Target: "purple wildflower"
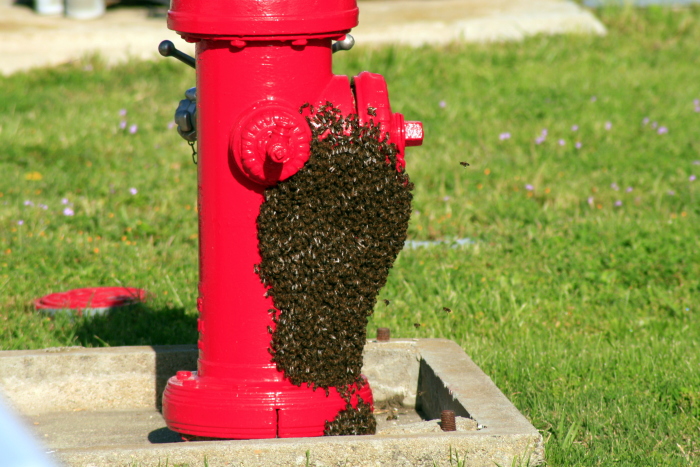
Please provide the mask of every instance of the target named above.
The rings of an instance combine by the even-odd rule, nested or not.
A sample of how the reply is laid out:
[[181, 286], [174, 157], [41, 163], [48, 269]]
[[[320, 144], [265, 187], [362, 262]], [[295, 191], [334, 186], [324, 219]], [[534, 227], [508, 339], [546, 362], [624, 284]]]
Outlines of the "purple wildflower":
[[19, 220], [18, 219], [17, 224], [21, 226], [22, 225], [24, 224], [24, 220]]
[[127, 110], [123, 108], [119, 110], [119, 115], [122, 116], [122, 117], [127, 115]]
[[535, 139], [535, 143], [538, 144], [538, 145], [543, 143], [546, 139], [546, 137], [544, 136], [540, 136]]
[[548, 134], [548, 130], [546, 128], [541, 131], [541, 136], [546, 137]]
[[446, 202], [450, 200], [450, 197], [449, 196], [445, 196], [444, 198], [443, 196], [443, 201]]
[[694, 99], [693, 103], [695, 107], [696, 106], [700, 106], [700, 99]]
[[511, 138], [511, 134], [508, 132], [504, 132], [506, 133], [501, 133], [499, 136], [499, 140], [503, 141]]
[[63, 198], [61, 201], [62, 204], [65, 205], [69, 204], [69, 200], [67, 198]]
[[135, 124], [134, 124], [129, 127], [129, 133], [131, 134], [135, 134], [138, 130], [138, 126]]
[[651, 126], [654, 130], [655, 129], [658, 127], [658, 123], [656, 122], [652, 122]]
[[169, 122], [167, 127], [169, 128], [167, 129], [173, 129], [176, 125], [177, 124], [173, 121], [171, 121], [172, 122]]
[[44, 210], [47, 210], [48, 208], [48, 206], [44, 204], [39, 204], [38, 207]]
[[616, 202], [615, 200], [614, 206], [619, 207], [623, 205], [621, 204], [623, 204], [621, 200], [617, 200]]
[[691, 182], [695, 181], [696, 180], [696, 176], [693, 174], [694, 175], [690, 175], [688, 180]]
[[564, 139], [560, 139], [559, 138], [558, 143], [560, 146], [564, 146], [566, 143]]
[[33, 202], [29, 200], [25, 200], [24, 203], [25, 206], [34, 206], [34, 203]]
[[615, 183], [613, 183], [609, 186], [614, 190], [617, 191], [619, 190], [619, 186]]
[[439, 103], [439, 107], [441, 108], [445, 108], [447, 104], [446, 105], [446, 101], [442, 100], [440, 100]]
[[529, 191], [534, 191], [534, 186], [530, 184], [526, 184], [525, 187], [526, 190]]
[[578, 140], [575, 144], [575, 148], [577, 149], [581, 149], [582, 145], [583, 144], [579, 141]]
[[132, 187], [132, 188], [129, 189], [129, 191], [132, 195], [136, 195], [138, 192], [138, 190], [137, 189]]
[[126, 129], [127, 125], [127, 122], [123, 120], [123, 121], [120, 122], [119, 127], [119, 128], [123, 130]]
[[70, 208], [66, 208], [63, 210], [63, 214], [66, 216], [72, 216], [74, 215], [74, 211]]
[[691, 164], [696, 165], [700, 165], [700, 160], [696, 160]]
[[579, 127], [578, 125], [574, 125], [571, 127], [571, 131], [575, 132], [578, 131]]
[[673, 196], [675, 195], [675, 191], [671, 190], [668, 190], [667, 193], [669, 196]]
[[591, 96], [590, 100], [591, 102], [595, 102], [597, 101], [597, 97], [595, 96]]
[[632, 192], [633, 191], [633, 187], [629, 186], [631, 187], [627, 187], [625, 191], [628, 193]]
[[592, 196], [588, 197], [587, 202], [590, 206], [593, 206], [594, 204], [594, 198], [595, 197]]
[[608, 120], [605, 124], [605, 129], [609, 131], [612, 127], [612, 123], [609, 121]]
[[647, 117], [645, 117], [642, 122], [644, 124], [642, 125], [647, 125], [650, 121], [651, 120]]
[[658, 128], [657, 133], [660, 135], [668, 133], [668, 131], [667, 127], [663, 126], [662, 126]]

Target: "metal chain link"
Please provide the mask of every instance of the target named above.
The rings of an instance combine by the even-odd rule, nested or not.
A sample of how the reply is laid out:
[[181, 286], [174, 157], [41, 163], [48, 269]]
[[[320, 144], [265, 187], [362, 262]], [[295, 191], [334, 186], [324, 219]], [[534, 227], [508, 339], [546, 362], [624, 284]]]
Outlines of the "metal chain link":
[[192, 159], [194, 164], [197, 165], [198, 162], [197, 157], [197, 152], [195, 149], [195, 142], [191, 141], [188, 141], [188, 145], [191, 147], [192, 151]]

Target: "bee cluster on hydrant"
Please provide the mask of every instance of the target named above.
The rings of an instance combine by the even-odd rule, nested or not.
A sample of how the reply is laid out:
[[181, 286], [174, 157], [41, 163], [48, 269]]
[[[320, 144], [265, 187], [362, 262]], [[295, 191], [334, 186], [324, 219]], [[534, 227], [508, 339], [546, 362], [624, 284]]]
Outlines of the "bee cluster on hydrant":
[[188, 91], [175, 114], [181, 136], [198, 145], [199, 268], [198, 372], [181, 371], [169, 381], [163, 396], [163, 415], [170, 429], [188, 436], [239, 439], [374, 433], [372, 392], [366, 379], [360, 374], [367, 322], [395, 259], [404, 244], [409, 219], [412, 186], [405, 172], [404, 147], [423, 143], [422, 125], [391, 111], [384, 77], [364, 72], [350, 80], [332, 73], [332, 52], [351, 49], [354, 39], [347, 33], [358, 23], [356, 0], [290, 0], [285, 2], [172, 0], [167, 25], [196, 46], [196, 61], [163, 42], [159, 50], [197, 68], [197, 88]]

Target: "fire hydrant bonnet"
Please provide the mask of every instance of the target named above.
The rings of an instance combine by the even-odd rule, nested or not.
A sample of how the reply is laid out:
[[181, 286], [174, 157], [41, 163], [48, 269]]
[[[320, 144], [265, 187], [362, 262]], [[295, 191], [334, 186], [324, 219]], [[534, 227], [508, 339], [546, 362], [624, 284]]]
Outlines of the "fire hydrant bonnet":
[[347, 32], [358, 24], [358, 8], [355, 0], [273, 0], [243, 1], [237, 0], [221, 1], [201, 0], [172, 0], [168, 18], [168, 27], [180, 33], [208, 36], [214, 35], [249, 36], [302, 35], [337, 33], [342, 34]]

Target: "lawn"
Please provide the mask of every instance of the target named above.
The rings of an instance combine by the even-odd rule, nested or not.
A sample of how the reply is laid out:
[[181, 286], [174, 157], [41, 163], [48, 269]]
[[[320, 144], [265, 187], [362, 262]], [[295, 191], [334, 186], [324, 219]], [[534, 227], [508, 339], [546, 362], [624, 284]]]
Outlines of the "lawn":
[[[390, 326], [393, 337], [445, 337], [457, 341], [544, 435], [549, 465], [697, 465], [700, 461], [700, 205], [700, 24], [700, 9], [651, 9], [643, 10], [606, 10], [598, 13], [610, 31], [605, 37], [577, 36], [537, 37], [518, 43], [410, 48], [357, 48], [335, 56], [335, 73], [354, 75], [366, 69], [386, 76], [394, 109], [425, 123], [425, 144], [408, 152], [408, 171], [416, 186], [410, 240], [470, 239], [474, 242], [455, 248], [445, 245], [403, 250], [382, 293], [369, 327]], [[196, 171], [188, 146], [171, 127], [172, 113], [184, 90], [195, 83], [192, 70], [170, 59], [107, 68], [94, 56], [78, 63], [0, 78], [0, 311], [0, 348], [23, 349], [73, 345], [91, 346], [195, 343], [196, 339], [197, 228]], [[132, 312], [91, 319], [46, 318], [33, 312], [32, 299], [48, 293], [77, 287], [121, 285], [147, 288], [153, 295], [149, 304]]]

